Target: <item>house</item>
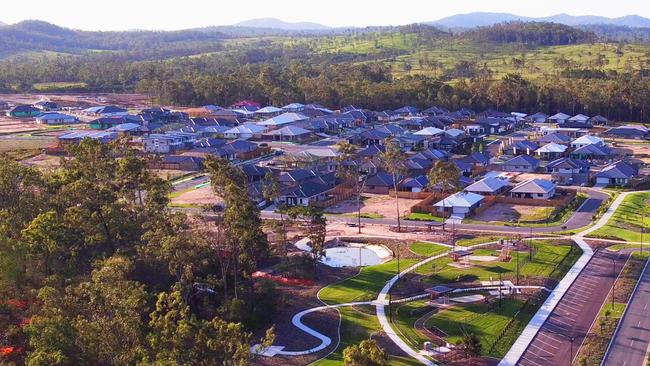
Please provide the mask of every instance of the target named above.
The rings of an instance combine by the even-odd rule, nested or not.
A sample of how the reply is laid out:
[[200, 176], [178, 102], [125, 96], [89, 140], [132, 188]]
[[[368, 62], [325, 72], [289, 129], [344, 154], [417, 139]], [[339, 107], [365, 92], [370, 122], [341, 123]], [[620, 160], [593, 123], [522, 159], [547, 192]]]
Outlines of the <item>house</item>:
[[306, 106], [300, 103], [291, 103], [282, 107], [282, 110], [289, 112], [300, 112], [304, 110]]
[[530, 155], [534, 154], [534, 152], [539, 146], [532, 141], [528, 140], [519, 140], [513, 142], [510, 146], [505, 149], [504, 153], [511, 155], [522, 155], [520, 154]]
[[472, 213], [475, 209], [479, 207], [484, 199], [482, 195], [470, 192], [458, 192], [438, 202], [433, 205], [439, 213], [443, 213], [447, 216], [454, 218], [461, 219]]
[[281, 203], [290, 206], [308, 206], [317, 202], [326, 200], [328, 197], [328, 193], [334, 188], [327, 185], [311, 181], [303, 183], [296, 187], [289, 187], [282, 192], [276, 201], [276, 203]]
[[36, 117], [36, 122], [40, 124], [52, 125], [56, 125], [71, 124], [78, 123], [79, 121], [76, 117], [60, 113], [46, 113], [40, 115]]
[[118, 136], [115, 132], [97, 131], [79, 130], [66, 133], [57, 137], [60, 145], [62, 145], [74, 143], [78, 143], [84, 139], [92, 139], [100, 142], [101, 143], [108, 143], [117, 140]]
[[392, 175], [384, 171], [380, 171], [374, 175], [367, 178], [365, 187], [364, 192], [370, 193], [381, 194], [388, 194], [390, 189], [394, 189], [394, 181]]
[[467, 162], [457, 159], [453, 159], [452, 161], [456, 167], [462, 175], [468, 177], [472, 175], [472, 170], [473, 166], [471, 163]]
[[19, 105], [10, 109], [6, 112], [6, 116], [11, 117], [23, 118], [30, 117], [34, 117], [38, 116], [41, 112], [40, 110], [32, 106], [28, 105]]
[[596, 186], [604, 187], [611, 186], [625, 186], [629, 185], [631, 179], [639, 173], [636, 168], [622, 161], [618, 161], [605, 167], [599, 172], [594, 175]]
[[195, 171], [200, 171], [203, 167], [203, 161], [201, 158], [193, 156], [171, 155], [163, 155], [160, 162], [156, 167], [159, 169], [166, 170]]
[[448, 111], [443, 108], [437, 107], [438, 106], [433, 106], [431, 107], [426, 109], [420, 112], [423, 114], [428, 115], [435, 115], [433, 116], [441, 115], [448, 112]]
[[223, 133], [225, 138], [234, 139], [249, 139], [254, 138], [258, 139], [261, 138], [264, 132], [268, 131], [267, 127], [252, 123], [244, 123], [244, 124], [237, 126], [227, 130]]
[[42, 100], [38, 102], [33, 104], [33, 106], [41, 111], [53, 111], [59, 109], [58, 105], [56, 103], [49, 101]]
[[246, 160], [260, 156], [263, 152], [260, 148], [256, 143], [245, 140], [235, 140], [223, 145], [222, 149], [223, 148], [229, 150], [233, 152], [235, 159]]
[[539, 168], [540, 162], [536, 159], [528, 155], [519, 155], [500, 164], [499, 167], [502, 171], [509, 172], [535, 172]]
[[516, 185], [510, 192], [510, 196], [514, 198], [543, 199], [552, 199], [555, 195], [556, 185], [551, 181], [543, 179], [531, 179]]
[[273, 129], [274, 128], [278, 128], [283, 125], [290, 124], [295, 122], [307, 120], [309, 117], [299, 113], [291, 112], [287, 112], [274, 117], [258, 123], [258, 125]]
[[490, 158], [487, 154], [479, 152], [474, 152], [460, 159], [462, 161], [471, 164], [472, 166], [479, 167], [486, 167], [490, 162]]
[[259, 109], [261, 106], [261, 104], [257, 102], [249, 100], [242, 100], [231, 105], [230, 108], [235, 109], [250, 108], [255, 109]]
[[529, 115], [524, 118], [527, 122], [534, 123], [545, 123], [549, 117], [547, 114], [541, 112], [537, 112], [537, 113], [530, 115]]
[[400, 191], [421, 192], [425, 190], [428, 186], [429, 182], [427, 177], [423, 175], [419, 175], [415, 177], [410, 177], [403, 180], [399, 187]]
[[419, 109], [412, 106], [404, 106], [404, 107], [394, 110], [394, 114], [405, 117], [407, 116], [411, 116], [416, 115], [419, 113]]
[[312, 135], [312, 132], [306, 129], [291, 125], [289, 125], [276, 130], [270, 131], [263, 135], [275, 141], [303, 142], [310, 139]]
[[609, 120], [607, 118], [600, 115], [597, 115], [590, 118], [589, 121], [592, 125], [600, 125], [605, 126], [609, 124]]
[[576, 139], [571, 142], [570, 146], [575, 149], [585, 146], [590, 145], [594, 145], [603, 146], [605, 141], [601, 138], [593, 135], [584, 135]]
[[359, 151], [355, 154], [359, 157], [365, 158], [369, 158], [378, 157], [378, 156], [386, 151], [385, 147], [382, 145], [371, 145], [366, 148]]
[[564, 134], [557, 132], [552, 132], [554, 133], [549, 133], [534, 140], [538, 145], [538, 146], [542, 146], [546, 144], [552, 143], [559, 144], [568, 144], [571, 142], [571, 138]]
[[101, 106], [91, 107], [86, 109], [82, 111], [82, 114], [93, 116], [105, 117], [116, 116], [120, 116], [127, 115], [128, 111], [122, 107], [112, 106], [108, 106]]
[[611, 128], [605, 132], [605, 135], [615, 138], [643, 140], [650, 138], [650, 130], [643, 125], [625, 125], [622, 126]]
[[144, 151], [149, 153], [166, 154], [173, 153], [182, 150], [189, 149], [192, 147], [198, 136], [193, 133], [189, 133], [174, 131], [170, 131], [163, 134], [151, 134], [143, 138], [142, 142]]
[[551, 173], [552, 180], [558, 184], [563, 185], [580, 185], [587, 184], [589, 180], [590, 164], [584, 161], [566, 157], [564, 158], [557, 159], [548, 163], [545, 168], [548, 173]]
[[561, 112], [549, 117], [548, 116], [548, 121], [553, 122], [551, 123], [561, 124], [565, 123], [571, 116], [568, 115], [564, 113]]
[[393, 140], [403, 151], [409, 151], [418, 150], [425, 147], [425, 137], [417, 135], [411, 134], [403, 135], [394, 137]]
[[383, 145], [384, 141], [392, 135], [388, 132], [379, 130], [380, 129], [371, 129], [369, 130], [365, 130], [357, 134], [352, 136], [348, 139], [351, 144], [359, 145], [364, 146], [379, 145]]
[[584, 145], [576, 149], [570, 153], [570, 157], [575, 159], [593, 161], [601, 161], [608, 160], [612, 154], [610, 149], [604, 145], [593, 144], [589, 145]]
[[244, 164], [239, 167], [244, 173], [249, 183], [255, 182], [262, 181], [267, 175], [272, 173], [271, 169], [267, 167], [262, 167], [258, 165], [251, 163], [247, 163], [249, 164]]
[[257, 110], [253, 112], [255, 114], [254, 115], [263, 117], [268, 118], [282, 114], [284, 111], [283, 109], [272, 106], [268, 106]]
[[88, 127], [92, 129], [103, 130], [122, 124], [127, 123], [136, 123], [140, 124], [143, 123], [143, 118], [139, 116], [125, 115], [120, 116], [101, 117], [96, 119], [89, 122]]
[[137, 136], [142, 135], [144, 131], [144, 127], [136, 123], [125, 123], [121, 124], [111, 127], [105, 131], [111, 132], [115, 132], [122, 136]]
[[549, 143], [535, 150], [535, 154], [541, 159], [546, 160], [551, 160], [563, 157], [567, 149], [567, 146], [554, 143]]
[[510, 185], [507, 180], [502, 178], [496, 177], [486, 177], [466, 187], [463, 191], [479, 194], [485, 196], [493, 196], [498, 195], [502, 193], [508, 189]]
[[559, 124], [563, 127], [574, 128], [589, 128], [593, 127], [593, 126], [590, 121], [590, 117], [587, 116], [583, 114], [578, 114], [566, 120], [562, 123]]
[[445, 131], [441, 129], [434, 127], [427, 127], [413, 133], [415, 135], [427, 137], [433, 137], [441, 135], [445, 133]]

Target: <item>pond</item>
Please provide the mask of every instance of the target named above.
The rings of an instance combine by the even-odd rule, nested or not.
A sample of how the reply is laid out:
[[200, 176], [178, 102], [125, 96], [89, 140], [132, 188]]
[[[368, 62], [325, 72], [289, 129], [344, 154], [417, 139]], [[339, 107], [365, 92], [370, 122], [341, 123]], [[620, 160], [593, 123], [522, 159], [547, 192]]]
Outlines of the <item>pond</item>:
[[[354, 244], [346, 243], [345, 246], [334, 247], [325, 249], [325, 257], [321, 259], [322, 263], [331, 267], [346, 267], [369, 266], [379, 264], [392, 259], [392, 253], [386, 248], [380, 245], [360, 244]], [[304, 251], [310, 251], [309, 242], [303, 239], [294, 245]]]

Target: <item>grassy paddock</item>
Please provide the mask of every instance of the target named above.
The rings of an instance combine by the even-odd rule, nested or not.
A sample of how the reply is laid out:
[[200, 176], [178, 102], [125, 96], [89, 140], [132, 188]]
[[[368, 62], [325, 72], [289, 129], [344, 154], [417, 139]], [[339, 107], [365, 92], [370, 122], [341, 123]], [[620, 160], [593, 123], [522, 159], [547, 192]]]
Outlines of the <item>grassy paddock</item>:
[[416, 242], [411, 245], [409, 249], [413, 252], [421, 256], [428, 257], [436, 255], [444, 252], [450, 249], [447, 247], [435, 244], [423, 242]]
[[[650, 217], [647, 217], [649, 212], [648, 207], [648, 201], [650, 201], [650, 193], [635, 193], [627, 196], [610, 219], [606, 225], [588, 235], [589, 237], [621, 240], [637, 242], [641, 241], [641, 228], [647, 229], [650, 222]], [[650, 238], [648, 234], [647, 238]]]

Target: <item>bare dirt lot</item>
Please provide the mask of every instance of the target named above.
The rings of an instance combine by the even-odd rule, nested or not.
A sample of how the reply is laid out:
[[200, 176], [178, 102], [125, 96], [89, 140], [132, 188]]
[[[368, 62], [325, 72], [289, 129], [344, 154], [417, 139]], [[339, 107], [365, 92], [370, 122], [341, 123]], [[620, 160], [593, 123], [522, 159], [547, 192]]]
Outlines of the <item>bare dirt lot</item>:
[[548, 174], [532, 173], [525, 173], [509, 172], [505, 174], [508, 178], [517, 182], [521, 182], [532, 179], [545, 179], [550, 180], [552, 175]]
[[[394, 219], [396, 218], [395, 199], [387, 195], [373, 194], [364, 193], [362, 196], [361, 209], [361, 213], [378, 218], [387, 218]], [[357, 214], [357, 203], [355, 198], [351, 200], [344, 201], [326, 209], [326, 213], [345, 214]], [[412, 206], [421, 201], [420, 199], [410, 199], [400, 198], [399, 201], [400, 211], [403, 216], [409, 214]]]
[[210, 185], [208, 185], [203, 187], [182, 192], [171, 199], [172, 205], [208, 205], [212, 206], [218, 204], [223, 203], [223, 200], [215, 195]]
[[650, 163], [650, 142], [632, 141], [624, 141], [626, 142], [617, 141], [612, 144], [615, 150], [620, 154], [631, 155], [641, 160], [645, 163]]
[[93, 93], [56, 93], [48, 94], [0, 94], [0, 100], [15, 104], [32, 104], [41, 100], [49, 100], [55, 102], [60, 105], [66, 107], [79, 107], [83, 108], [98, 105], [107, 105], [114, 104], [129, 108], [143, 108], [149, 106], [150, 102], [146, 95], [136, 94]]
[[473, 218], [474, 220], [490, 222], [492, 221], [515, 222], [519, 220], [524, 221], [540, 221], [548, 218], [553, 211], [555, 207], [543, 207], [533, 206], [517, 205], [502, 203], [495, 203], [484, 211]]

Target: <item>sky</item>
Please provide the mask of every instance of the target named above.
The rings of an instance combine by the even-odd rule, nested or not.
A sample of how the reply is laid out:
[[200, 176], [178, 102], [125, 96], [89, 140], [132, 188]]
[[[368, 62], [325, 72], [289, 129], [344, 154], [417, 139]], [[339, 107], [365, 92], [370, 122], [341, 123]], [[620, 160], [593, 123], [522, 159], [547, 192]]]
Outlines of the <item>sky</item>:
[[3, 0], [0, 22], [13, 23], [28, 19], [39, 19], [70, 28], [86, 30], [127, 30], [136, 29], [159, 30], [173, 30], [216, 25], [228, 25], [253, 18], [272, 17], [292, 22], [307, 21], [332, 26], [400, 25], [439, 19], [450, 15], [480, 11], [495, 12], [506, 12], [524, 16], [546, 16], [562, 13], [574, 15], [596, 15], [614, 17], [635, 14], [650, 18], [650, 6], [643, 0], [473, 0], [311, 0], [152, 0], [148, 1], [138, 0], [83, 1], [79, 0]]

